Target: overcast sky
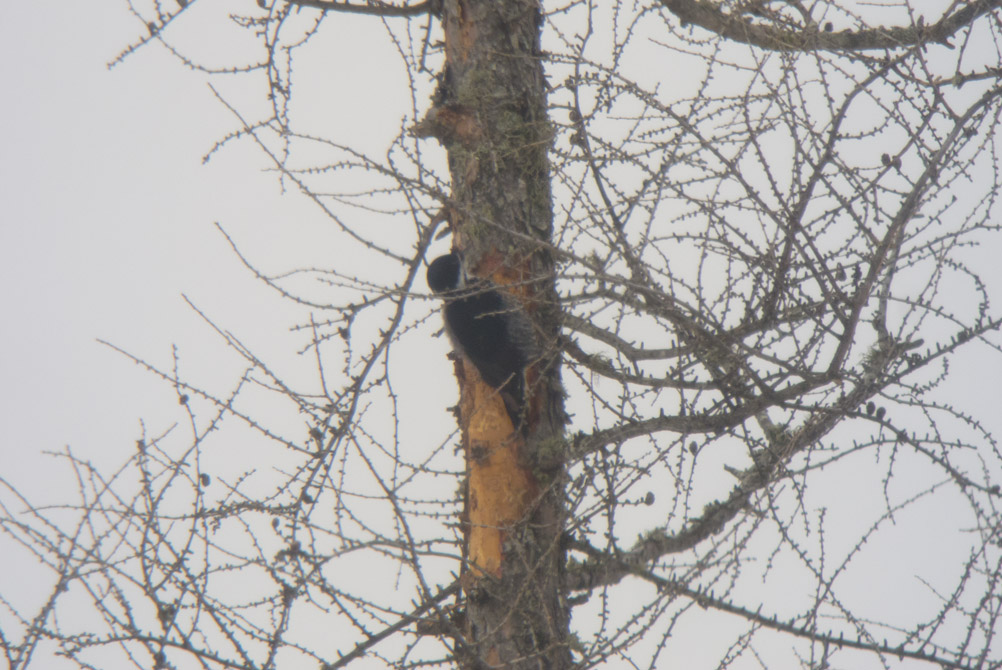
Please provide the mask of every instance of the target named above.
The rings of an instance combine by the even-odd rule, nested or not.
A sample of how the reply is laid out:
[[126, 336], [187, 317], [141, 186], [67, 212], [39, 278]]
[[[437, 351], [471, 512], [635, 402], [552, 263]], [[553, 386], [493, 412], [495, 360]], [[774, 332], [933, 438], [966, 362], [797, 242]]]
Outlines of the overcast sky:
[[251, 146], [236, 146], [216, 155], [206, 166], [201, 159], [234, 123], [203, 80], [156, 47], [146, 48], [109, 72], [107, 65], [139, 32], [123, 1], [95, 3], [15, 3], [0, 26], [5, 71], [2, 116], [0, 261], [3, 325], [0, 329], [0, 376], [5, 382], [0, 414], [5, 428], [2, 442], [4, 475], [33, 489], [30, 474], [51, 466], [39, 453], [71, 446], [81, 454], [118, 463], [139, 435], [139, 418], [156, 416], [172, 391], [95, 340], [100, 337], [159, 363], [170, 362], [170, 345], [177, 342], [196, 365], [198, 343], [205, 343], [206, 329], [180, 297], [184, 294], [250, 340], [284, 334], [291, 322], [277, 318], [283, 304], [244, 270], [213, 224], [218, 221], [251, 249], [268, 247], [277, 263], [297, 245], [297, 235], [314, 215], [296, 195], [282, 195], [274, 175], [264, 172], [265, 161]]
[[[4, 89], [0, 117], [0, 201], [4, 206], [0, 237], [1, 314], [0, 377], [4, 380], [0, 474], [43, 501], [66, 499], [50, 472], [54, 462], [42, 453], [71, 447], [80, 455], [106, 465], [124, 462], [140, 433], [140, 419], [156, 422], [175, 401], [172, 390], [96, 340], [100, 338], [168, 366], [172, 344], [179, 344], [191, 368], [211, 361], [208, 330], [182, 299], [182, 293], [253, 345], [282, 347], [294, 318], [292, 310], [244, 270], [214, 225], [218, 220], [247, 248], [279, 266], [327, 250], [309, 241], [321, 232], [320, 216], [295, 194], [283, 194], [262, 156], [247, 144], [229, 148], [204, 166], [201, 159], [234, 124], [231, 116], [214, 98], [203, 79], [157, 48], [146, 48], [109, 72], [107, 65], [139, 32], [124, 2], [10, 3], [0, 26]], [[954, 390], [975, 390], [960, 406], [1002, 435], [1002, 413], [998, 413], [998, 356], [986, 367], [977, 344], [952, 365]], [[346, 115], [346, 133], [355, 132], [351, 124], [387, 109], [383, 104], [347, 105], [332, 101], [330, 108]], [[331, 70], [326, 86], [363, 81], [367, 75], [358, 61]], [[346, 53], [371, 37], [348, 31], [343, 38]], [[387, 119], [397, 125], [401, 112], [390, 109]], [[986, 248], [985, 259], [999, 256]]]
[[[111, 70], [106, 66], [142, 30], [124, 2], [60, 3], [13, 3], [0, 27], [5, 73], [2, 115], [0, 267], [3, 325], [0, 329], [0, 376], [5, 382], [0, 412], [4, 425], [3, 474], [28, 490], [46, 491], [51, 462], [40, 454], [70, 446], [86, 457], [120, 464], [140, 433], [139, 420], [163, 417], [174, 397], [171, 389], [95, 340], [102, 338], [164, 366], [170, 363], [171, 344], [180, 345], [190, 371], [214, 359], [207, 328], [185, 304], [182, 293], [251, 345], [293, 349], [287, 329], [296, 321], [291, 308], [244, 270], [213, 223], [221, 222], [253, 257], [277, 270], [323, 263], [337, 253], [320, 242], [325, 226], [318, 212], [296, 194], [284, 194], [260, 152], [247, 142], [226, 148], [204, 166], [201, 159], [234, 124], [233, 116], [213, 97], [204, 77], [189, 71], [157, 45], [147, 46]], [[301, 72], [302, 88], [320, 80], [330, 93], [315, 97], [318, 118], [334, 119], [337, 131], [357, 142], [369, 140], [361, 131], [367, 123], [397, 128], [405, 109], [380, 97], [398, 88], [394, 66], [351, 57], [359, 47], [385, 34], [377, 22], [344, 17], [324, 44], [334, 50], [336, 65], [321, 73]], [[952, 367], [956, 389], [979, 388], [962, 407], [1002, 427], [996, 408], [997, 369], [985, 365], [983, 346], [974, 345]], [[202, 21], [195, 14], [174, 33], [212, 63], [224, 57], [204, 47], [222, 43], [227, 21]], [[998, 256], [990, 247], [978, 252], [989, 263]], [[350, 96], [358, 87], [367, 91], [364, 103]], [[233, 0], [216, 7], [244, 6]]]
[[[171, 343], [180, 344], [194, 365], [207, 331], [180, 297], [183, 293], [244, 338], [282, 338], [293, 321], [278, 317], [287, 306], [245, 271], [213, 224], [219, 221], [257, 258], [272, 261], [274, 268], [305, 265], [334, 251], [309, 242], [323, 227], [318, 213], [294, 193], [283, 195], [264, 158], [248, 143], [231, 146], [203, 166], [202, 158], [235, 123], [204, 81], [154, 44], [109, 71], [107, 64], [140, 33], [125, 3], [13, 3], [0, 27], [5, 72], [2, 117], [0, 267], [3, 325], [0, 329], [0, 377], [6, 381], [2, 405], [4, 472], [17, 481], [44, 463], [39, 452], [68, 446], [96, 456], [123, 449], [139, 435], [139, 420], [171, 400], [171, 391], [95, 340], [100, 337], [162, 364], [169, 361]], [[392, 67], [379, 69], [380, 86], [372, 87], [370, 63], [347, 57], [322, 75], [332, 91], [364, 85], [373, 97], [361, 105], [330, 95], [322, 116], [338, 115], [337, 122], [354, 141], [365, 121], [397, 125], [404, 110], [374, 97], [394, 88]], [[347, 19], [344, 32], [327, 40], [349, 54], [381, 33], [377, 22]], [[976, 347], [953, 368], [965, 385], [994, 382], [994, 375], [979, 364]], [[213, 43], [223, 22], [197, 22], [197, 15], [177, 33], [197, 45]], [[970, 399], [971, 410], [993, 408], [991, 394], [981, 393]], [[376, 24], [377, 33], [359, 32]], [[998, 255], [984, 250], [986, 260]]]

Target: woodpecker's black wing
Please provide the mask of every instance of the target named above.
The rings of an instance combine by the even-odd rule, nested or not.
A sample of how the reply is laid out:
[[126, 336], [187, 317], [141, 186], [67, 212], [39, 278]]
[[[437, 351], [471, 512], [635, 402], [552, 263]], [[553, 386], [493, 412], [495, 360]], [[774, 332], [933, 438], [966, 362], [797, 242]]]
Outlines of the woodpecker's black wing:
[[531, 323], [527, 330], [523, 324], [513, 325], [513, 321], [527, 320], [525, 316], [495, 289], [477, 290], [446, 302], [445, 317], [452, 335], [464, 354], [475, 365], [484, 381], [493, 388], [500, 389], [511, 381], [511, 377], [519, 377], [529, 362], [530, 353], [526, 348], [525, 333], [531, 334]]
[[477, 369], [483, 381], [501, 394], [513, 424], [517, 426], [525, 420], [525, 368], [539, 357], [539, 348], [532, 324], [516, 299], [504, 293], [488, 280], [478, 280], [468, 285], [457, 254], [448, 254], [433, 261], [428, 268], [427, 277], [429, 288], [445, 297], [444, 314], [447, 330], [455, 346]]

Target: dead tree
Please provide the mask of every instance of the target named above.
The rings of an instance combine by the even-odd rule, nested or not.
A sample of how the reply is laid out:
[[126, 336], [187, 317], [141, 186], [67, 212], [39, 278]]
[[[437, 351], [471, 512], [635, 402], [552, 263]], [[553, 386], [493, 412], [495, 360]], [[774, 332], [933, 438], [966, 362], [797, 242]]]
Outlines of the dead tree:
[[[303, 306], [303, 352], [316, 357], [316, 379], [286, 378], [207, 314], [206, 320], [248, 371], [224, 392], [191, 383], [173, 366], [126, 353], [176, 388], [190, 435], [142, 435], [128, 466], [140, 475], [134, 492], [67, 454], [82, 483], [75, 530], [24, 499], [5, 501], [4, 529], [51, 566], [57, 584], [35, 613], [21, 610], [3, 638], [10, 665], [24, 669], [43, 640], [83, 666], [114, 645], [141, 667], [343, 667], [377, 658], [388, 667], [534, 668], [606, 667], [891, 667], [895, 662], [963, 669], [999, 667], [1001, 454], [986, 418], [971, 416], [948, 375], [948, 362], [973, 351], [982, 369], [998, 368], [997, 272], [974, 245], [997, 245], [1002, 40], [998, 0], [954, 3], [925, 15], [913, 4], [855, 8], [846, 3], [675, 0], [541, 5], [531, 0], [438, 0], [406, 3], [262, 0], [259, 10], [232, 19], [261, 41], [261, 60], [202, 73], [264, 78], [268, 103], [252, 113], [232, 105], [234, 130], [213, 152], [241, 139], [258, 144], [283, 183], [317, 205], [343, 247], [330, 267], [268, 275], [228, 237], [252, 274]], [[411, 84], [384, 157], [298, 129], [301, 90], [325, 85], [295, 79], [307, 44], [321, 54], [325, 31], [354, 15], [383, 26]], [[440, 302], [423, 285], [424, 269], [445, 244], [459, 255], [475, 290], [498, 291], [531, 325], [535, 356], [522, 371], [519, 409], [460, 352], [430, 357], [428, 341], [441, 327]], [[129, 2], [146, 31], [123, 55], [172, 39], [177, 19], [208, 2]], [[454, 434], [407, 409], [449, 404], [415, 368], [452, 370], [459, 394]], [[262, 445], [253, 470], [210, 459], [225, 447], [224, 421], [241, 423]], [[100, 625], [71, 625], [55, 614], [74, 589], [100, 614]], [[308, 429], [289, 429], [289, 416], [306, 417]]]

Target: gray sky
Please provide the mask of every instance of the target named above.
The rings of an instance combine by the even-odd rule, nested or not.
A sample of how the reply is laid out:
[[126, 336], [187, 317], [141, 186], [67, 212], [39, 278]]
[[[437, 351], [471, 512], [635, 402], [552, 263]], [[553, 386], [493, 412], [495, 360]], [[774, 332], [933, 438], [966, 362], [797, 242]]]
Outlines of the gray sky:
[[[0, 330], [0, 375], [6, 382], [0, 411], [6, 431], [2, 443], [4, 474], [32, 490], [32, 473], [52, 465], [38, 453], [71, 446], [83, 455], [118, 463], [139, 434], [138, 418], [158, 414], [172, 391], [95, 340], [100, 337], [162, 364], [170, 361], [170, 344], [177, 342], [193, 367], [206, 331], [181, 298], [182, 293], [250, 339], [284, 334], [289, 324], [274, 316], [282, 304], [243, 270], [212, 222], [219, 221], [251, 249], [269, 244], [278, 257], [295, 243], [289, 235], [304, 205], [295, 195], [282, 197], [275, 176], [260, 171], [265, 163], [250, 145], [227, 149], [203, 167], [201, 158], [233, 123], [202, 80], [156, 48], [147, 48], [109, 72], [106, 65], [137, 33], [123, 3], [22, 3], [12, 7], [1, 27], [6, 101], [0, 111], [4, 150], [0, 156], [0, 193], [4, 214], [0, 235], [3, 326]], [[253, 318], [263, 306], [271, 312], [268, 319]]]
[[[158, 48], [146, 48], [109, 72], [106, 65], [138, 32], [124, 2], [74, 3], [11, 3], [0, 26], [5, 102], [0, 108], [0, 201], [4, 206], [0, 237], [0, 275], [3, 324], [0, 328], [0, 377], [5, 381], [0, 413], [3, 426], [1, 475], [44, 502], [65, 499], [51, 458], [41, 454], [69, 447], [99, 464], [121, 464], [132, 451], [144, 418], [153, 432], [164, 430], [175, 396], [169, 387], [95, 340], [104, 339], [168, 367], [172, 342], [181, 347], [187, 372], [217, 373], [208, 329], [184, 303], [183, 293], [252, 346], [269, 347], [293, 359], [297, 341], [287, 330], [296, 319], [293, 310], [245, 271], [213, 224], [219, 220], [253, 255], [279, 268], [302, 264], [299, 258], [324, 255], [320, 215], [295, 194], [284, 195], [261, 155], [248, 143], [227, 149], [205, 166], [200, 160], [234, 123], [201, 79]], [[978, 344], [953, 363], [951, 388], [975, 391], [961, 406], [1002, 436], [1002, 413], [998, 413], [998, 356], [986, 367]], [[323, 114], [338, 113], [347, 137], [365, 123], [399, 123], [399, 112], [383, 104], [348, 105], [333, 97]], [[331, 84], [366, 85], [366, 70], [357, 61], [329, 73]], [[371, 37], [348, 31], [340, 39], [346, 52]], [[443, 406], [454, 400], [454, 389], [443, 400], [427, 399]], [[381, 110], [390, 110], [385, 120], [371, 118]], [[391, 91], [393, 82], [382, 79], [379, 86]]]
[[[160, 364], [169, 364], [171, 343], [180, 345], [191, 372], [207, 339], [206, 328], [180, 297], [185, 295], [251, 344], [281, 344], [295, 318], [289, 307], [245, 271], [213, 224], [220, 221], [248, 253], [271, 269], [307, 266], [336, 252], [316, 242], [324, 227], [319, 213], [295, 193], [283, 195], [263, 156], [248, 142], [226, 148], [204, 166], [200, 160], [235, 123], [201, 78], [156, 46], [146, 47], [109, 72], [107, 65], [139, 33], [125, 2], [113, 3], [15, 3], [1, 27], [6, 102], [0, 109], [4, 151], [0, 155], [0, 196], [5, 212], [0, 231], [3, 326], [0, 330], [0, 375], [7, 382], [0, 410], [6, 437], [0, 442], [6, 475], [27, 485], [46, 462], [38, 453], [72, 446], [83, 454], [117, 463], [139, 434], [139, 418], [162, 415], [163, 403], [174, 401], [171, 390], [95, 340], [100, 337]], [[327, 43], [344, 54], [325, 76], [332, 91], [365, 89], [370, 97], [365, 104], [349, 104], [334, 94], [312, 98], [318, 115], [356, 142], [366, 124], [398, 126], [403, 109], [381, 97], [396, 88], [393, 68], [380, 68], [377, 86], [365, 60], [350, 57], [361, 41], [370, 45], [382, 32], [377, 22], [344, 20], [342, 34], [332, 34]], [[978, 345], [957, 360], [952, 371], [961, 389], [995, 380], [978, 359]], [[195, 16], [174, 35], [189, 37], [196, 46], [210, 41]], [[977, 393], [966, 407], [992, 421], [993, 394]], [[321, 73], [305, 73], [303, 81], [314, 81]]]

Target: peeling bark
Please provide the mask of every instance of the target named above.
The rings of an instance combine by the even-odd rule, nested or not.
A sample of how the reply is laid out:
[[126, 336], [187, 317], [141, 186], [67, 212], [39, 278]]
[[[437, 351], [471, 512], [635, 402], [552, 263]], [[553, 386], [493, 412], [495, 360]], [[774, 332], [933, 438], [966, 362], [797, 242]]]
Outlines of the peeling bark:
[[546, 118], [545, 89], [539, 49], [540, 8], [534, 0], [445, 0], [440, 13], [445, 32], [446, 65], [435, 105], [414, 130], [418, 135], [436, 137], [447, 149], [453, 188], [449, 217], [455, 243], [472, 273], [489, 278], [517, 297], [526, 308], [549, 355], [527, 371], [528, 430], [516, 430], [498, 393], [481, 381], [475, 367], [460, 358], [456, 366], [461, 391], [460, 416], [467, 467], [463, 587], [465, 602], [460, 658], [462, 668], [570, 668], [567, 606], [561, 595], [563, 556], [560, 539], [564, 523], [562, 463], [549, 455], [546, 468], [536, 467], [541, 444], [551, 450], [563, 433], [563, 416], [555, 358], [558, 318], [553, 281], [553, 259], [547, 250], [552, 220], [547, 152], [552, 134]]

